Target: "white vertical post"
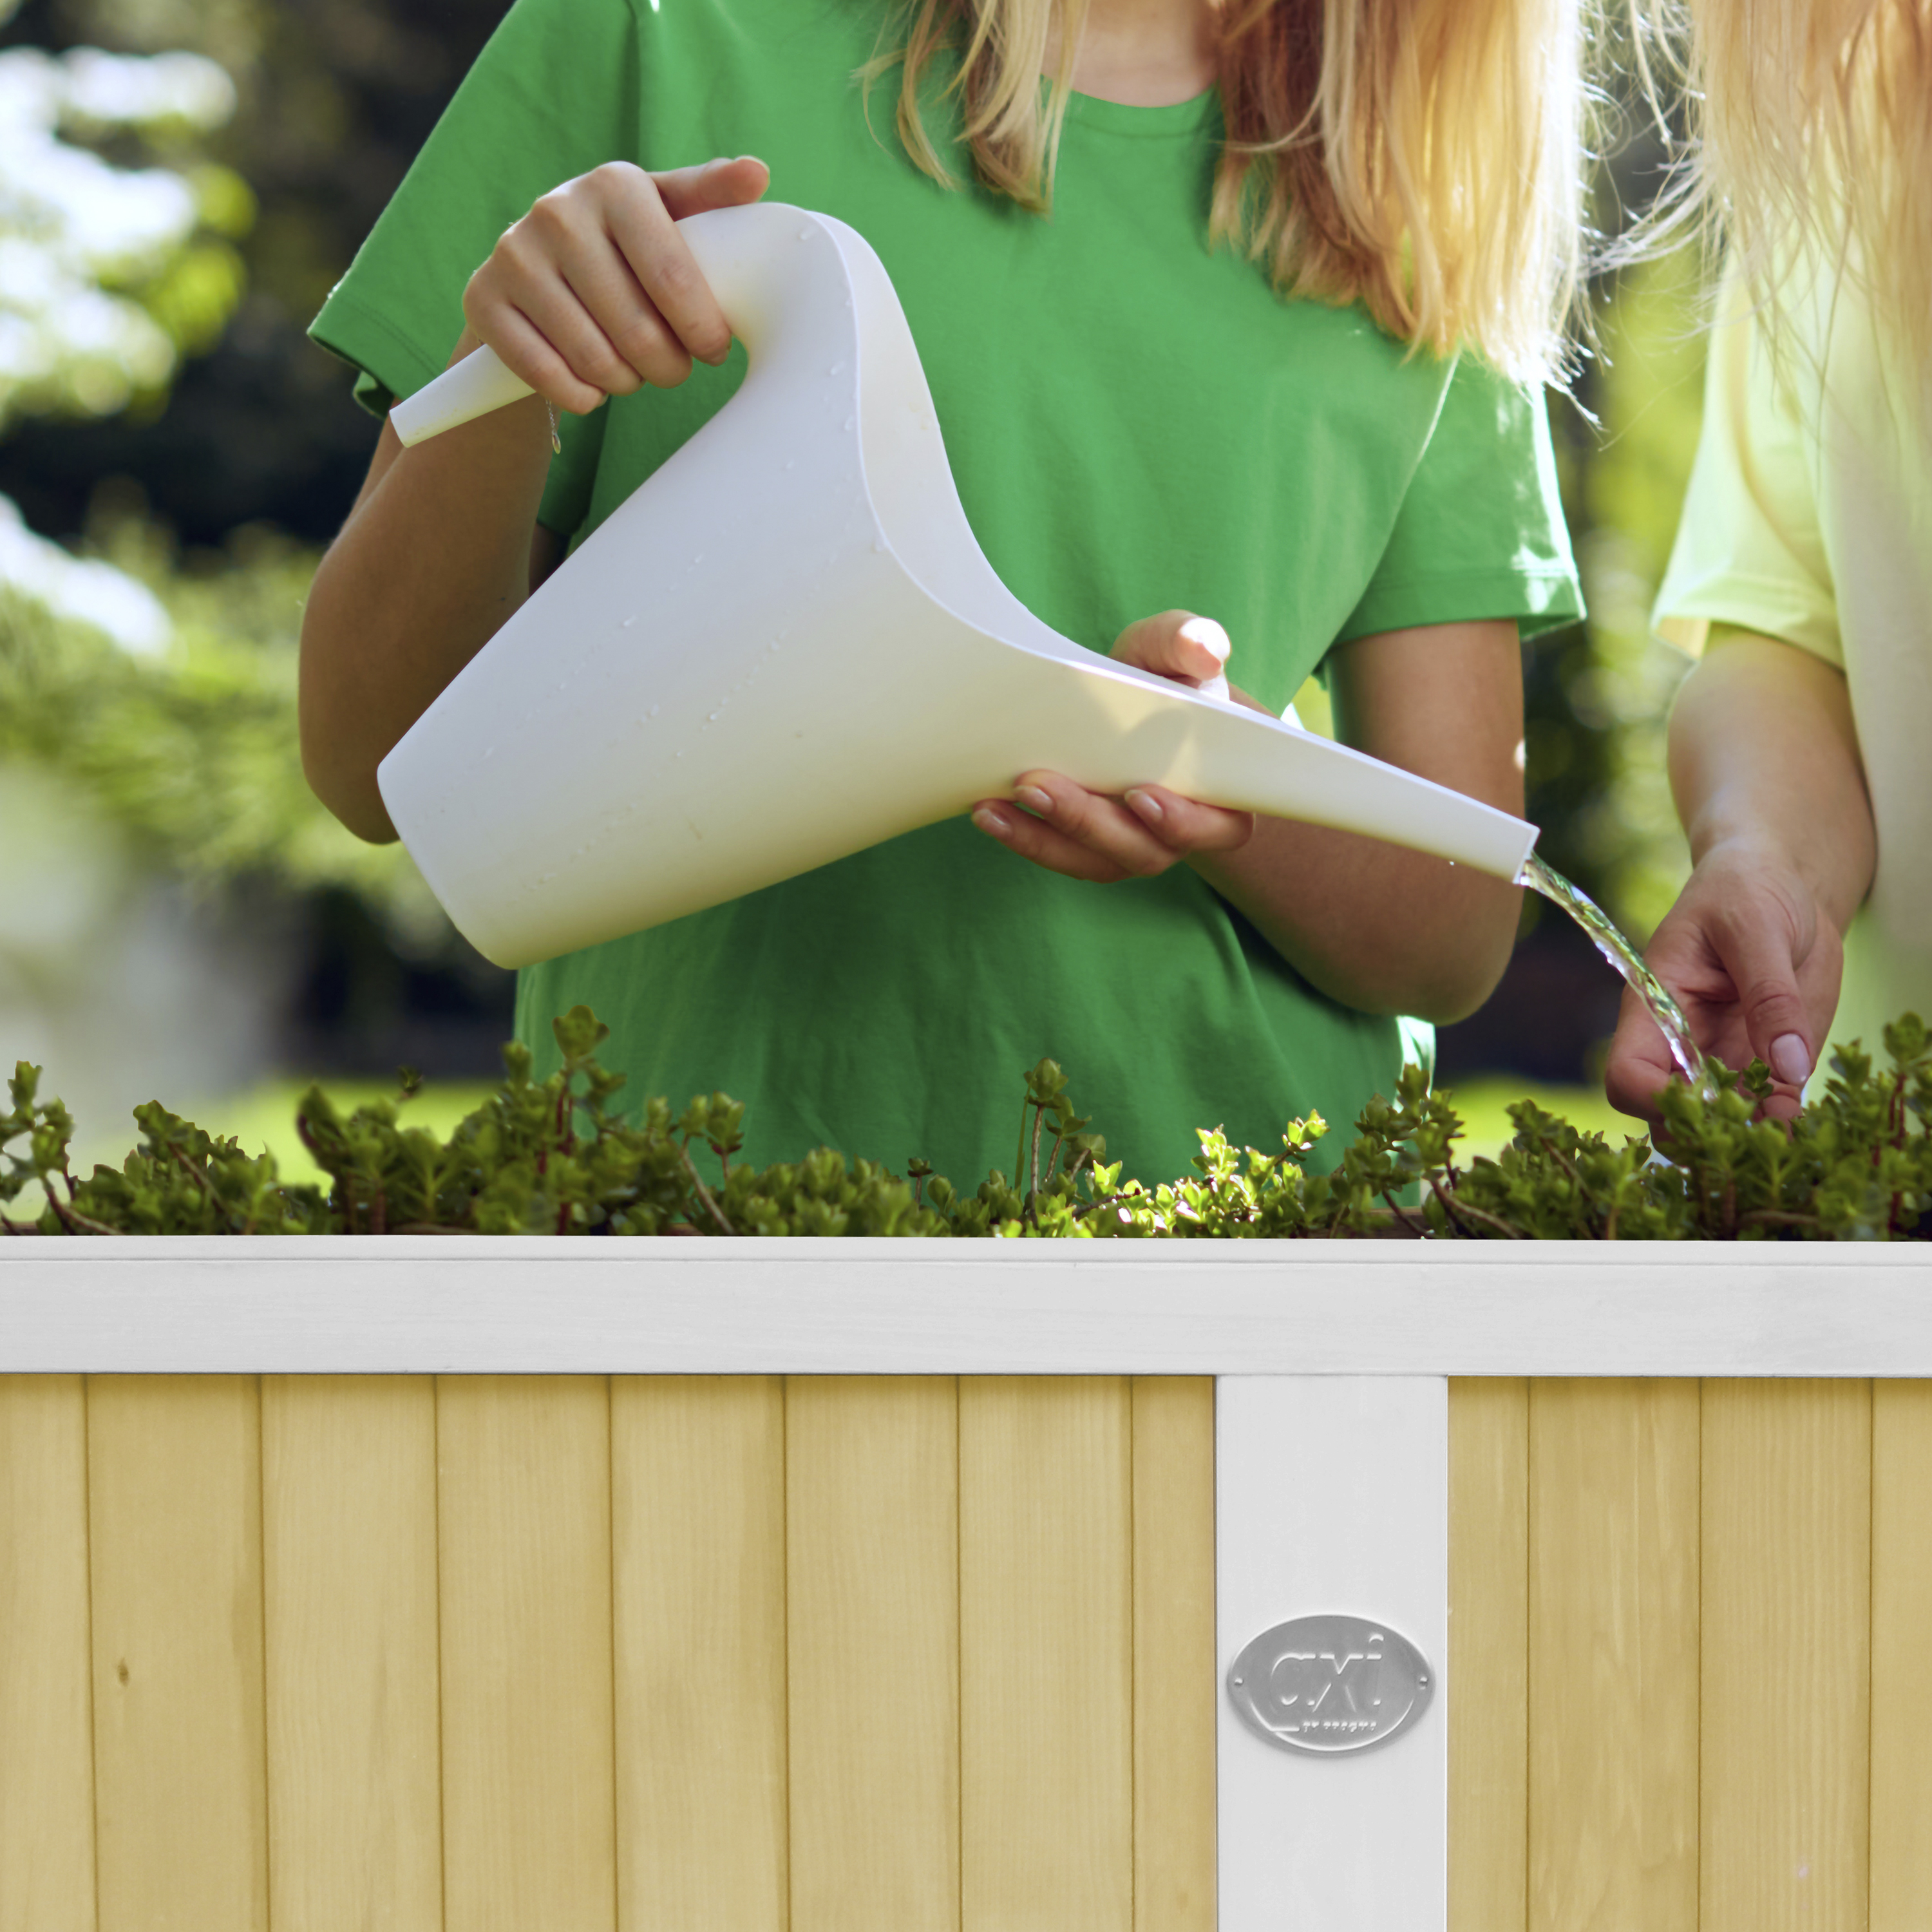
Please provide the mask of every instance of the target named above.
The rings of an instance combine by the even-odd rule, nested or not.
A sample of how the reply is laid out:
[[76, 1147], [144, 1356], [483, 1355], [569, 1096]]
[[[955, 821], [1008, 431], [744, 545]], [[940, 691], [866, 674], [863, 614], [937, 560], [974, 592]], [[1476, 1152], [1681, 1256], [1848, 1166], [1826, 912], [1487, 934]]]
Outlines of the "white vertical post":
[[[1447, 1913], [1448, 1658], [1448, 1395], [1443, 1377], [1256, 1376], [1220, 1377], [1216, 1390], [1216, 1578], [1219, 1932], [1445, 1932]], [[1433, 1700], [1411, 1726], [1369, 1750], [1324, 1756], [1299, 1753], [1265, 1742], [1238, 1717], [1226, 1691], [1228, 1670], [1250, 1640], [1288, 1618], [1340, 1612], [1384, 1623], [1420, 1649], [1434, 1675]]]

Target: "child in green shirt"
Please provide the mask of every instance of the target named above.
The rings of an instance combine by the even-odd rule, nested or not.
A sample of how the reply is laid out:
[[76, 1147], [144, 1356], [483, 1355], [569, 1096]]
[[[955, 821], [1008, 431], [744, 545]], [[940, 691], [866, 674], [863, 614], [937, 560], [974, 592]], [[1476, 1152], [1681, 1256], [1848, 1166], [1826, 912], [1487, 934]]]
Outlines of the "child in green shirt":
[[[1494, 94], [1423, 105], [1351, 34], [1327, 58], [1321, 102], [1286, 6], [1238, 20], [1200, 0], [1092, 1], [1070, 35], [1045, 0], [988, 0], [921, 63], [948, 10], [934, 0], [886, 42], [877, 4], [730, 0], [519, 0], [314, 327], [379, 407], [486, 340], [539, 395], [405, 453], [386, 429], [362, 497], [317, 578], [304, 635], [304, 758], [320, 794], [364, 836], [392, 836], [373, 776], [387, 748], [545, 573], [729, 398], [742, 364], [673, 219], [774, 192], [851, 223], [884, 260], [914, 332], [974, 534], [1011, 589], [1064, 634], [1187, 682], [1228, 672], [1238, 697], [1278, 715], [1321, 665], [1348, 742], [1508, 809], [1521, 809], [1519, 637], [1578, 612], [1539, 390], [1568, 220], [1567, 49], [1554, 0], [1471, 1], [1438, 50], [1445, 85], [1522, 89], [1520, 122], [1493, 116]], [[748, 1102], [750, 1158], [793, 1158], [820, 1142], [897, 1162], [916, 1154], [962, 1180], [1010, 1158], [1022, 1070], [1052, 1054], [1131, 1172], [1183, 1170], [1201, 1125], [1267, 1147], [1296, 1113], [1346, 1120], [1426, 1043], [1426, 1026], [1479, 1004], [1506, 961], [1516, 916], [1510, 888], [1364, 838], [1218, 812], [1154, 788], [1097, 799], [1053, 773], [1016, 773], [1012, 796], [723, 907], [524, 971], [518, 1030], [542, 1054], [552, 1014], [586, 1000], [609, 1022], [634, 1095], [723, 1088]], [[1358, 122], [1245, 163], [1231, 142], [1280, 139], [1353, 101]], [[1556, 65], [1486, 68], [1483, 21]], [[545, 401], [564, 413], [554, 460]]]

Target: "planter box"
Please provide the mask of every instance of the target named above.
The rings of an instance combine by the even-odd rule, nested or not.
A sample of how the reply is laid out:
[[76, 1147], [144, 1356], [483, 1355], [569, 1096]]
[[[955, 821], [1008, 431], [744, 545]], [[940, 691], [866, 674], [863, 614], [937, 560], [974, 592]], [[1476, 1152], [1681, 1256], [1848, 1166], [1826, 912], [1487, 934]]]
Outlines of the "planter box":
[[[189, 1927], [705, 1932], [1209, 1932], [1618, 1928], [1709, 1932], [1932, 1924], [1932, 1263], [1907, 1250], [1288, 1245], [390, 1240], [18, 1242], [0, 1255], [0, 1932]], [[1248, 1640], [1282, 1618], [1328, 1610], [1387, 1620], [1430, 1660], [1435, 1701], [1408, 1732], [1365, 1754], [1322, 1760], [1272, 1748], [1240, 1724], [1220, 1679]]]

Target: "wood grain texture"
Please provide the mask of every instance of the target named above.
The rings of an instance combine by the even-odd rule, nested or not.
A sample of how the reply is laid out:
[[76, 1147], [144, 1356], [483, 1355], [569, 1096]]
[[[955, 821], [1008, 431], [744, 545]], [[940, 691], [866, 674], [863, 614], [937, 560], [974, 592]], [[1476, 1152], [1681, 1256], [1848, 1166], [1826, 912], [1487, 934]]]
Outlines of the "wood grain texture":
[[254, 1377], [94, 1376], [87, 1392], [98, 1913], [101, 1932], [149, 1932], [160, 1926], [262, 1932], [268, 1914], [258, 1386]]
[[1528, 1383], [1520, 1378], [1452, 1380], [1449, 1386], [1450, 1652], [1448, 1687], [1449, 1731], [1449, 1932], [1523, 1932], [1527, 1923], [1528, 1588]]
[[783, 1932], [788, 1922], [784, 1394], [777, 1377], [614, 1378], [611, 1405], [619, 1923], [626, 1932]]
[[1214, 1386], [1211, 1378], [1136, 1377], [1131, 1384], [1133, 1680], [1133, 1881], [1135, 1932], [1214, 1932], [1216, 1923], [1216, 1716], [1217, 1705], [1214, 1609]]
[[79, 1376], [0, 1376], [0, 1932], [94, 1932], [94, 1861], [85, 1386]]
[[960, 1922], [958, 1384], [950, 1378], [791, 1377], [785, 1385], [792, 1932], [956, 1932]]
[[1871, 1932], [1908, 1932], [1932, 1924], [1932, 1382], [1899, 1382], [1874, 1384], [1872, 1421], [1872, 1604], [1870, 1910]]
[[438, 1669], [435, 1388], [429, 1378], [268, 1377], [262, 1381], [263, 1541], [271, 1918], [277, 1932], [440, 1932], [442, 1920], [440, 1752]]
[[449, 1932], [606, 1932], [615, 1922], [609, 1395], [601, 1377], [440, 1378], [437, 1399], [446, 1923]]
[[1532, 1932], [1695, 1932], [1697, 1927], [1700, 1409], [1697, 1384], [1684, 1381], [1581, 1380], [1534, 1382], [1530, 1408], [1530, 1703], [1528, 1907]]
[[1786, 1932], [1786, 1928], [1856, 1928], [1868, 1924], [1871, 1402], [1868, 1383], [1708, 1382], [1703, 1398], [1702, 1817], [1700, 1932]]
[[1131, 1932], [1132, 1852], [1130, 1391], [1123, 1378], [1085, 1377], [965, 1378], [959, 1384], [962, 1921], [964, 1932]]

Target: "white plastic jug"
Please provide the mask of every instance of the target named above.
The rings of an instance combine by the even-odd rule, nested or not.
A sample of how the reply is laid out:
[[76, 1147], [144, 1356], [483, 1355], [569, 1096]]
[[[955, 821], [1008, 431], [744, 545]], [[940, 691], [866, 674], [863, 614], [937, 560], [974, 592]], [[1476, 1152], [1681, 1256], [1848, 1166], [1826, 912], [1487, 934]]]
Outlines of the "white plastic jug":
[[[779, 203], [702, 213], [680, 224], [692, 253], [748, 353], [749, 371], [735, 398], [622, 504], [489, 641], [382, 762], [378, 783], [392, 821], [453, 922], [490, 959], [519, 966], [652, 926], [764, 887], [1007, 793], [1018, 773], [1044, 768], [1108, 794], [1150, 782], [1215, 804], [1364, 832], [1514, 880], [1536, 838], [1536, 829], [1490, 806], [1244, 707], [1111, 662], [1051, 631], [1012, 596], [982, 554], [960, 504], [910, 332], [878, 257], [849, 226]], [[530, 393], [487, 349], [474, 353], [392, 412], [408, 444]]]

